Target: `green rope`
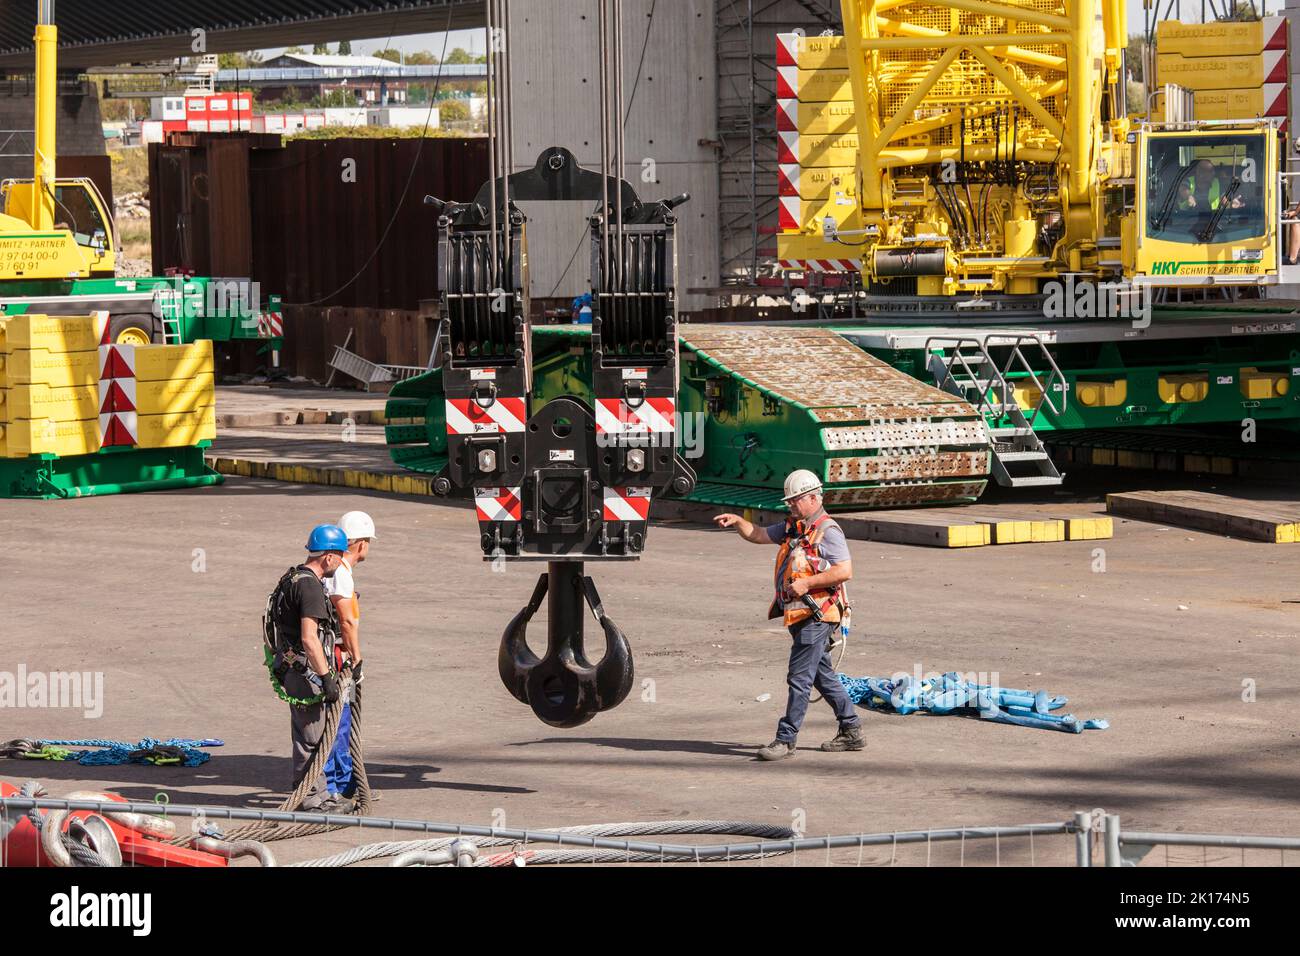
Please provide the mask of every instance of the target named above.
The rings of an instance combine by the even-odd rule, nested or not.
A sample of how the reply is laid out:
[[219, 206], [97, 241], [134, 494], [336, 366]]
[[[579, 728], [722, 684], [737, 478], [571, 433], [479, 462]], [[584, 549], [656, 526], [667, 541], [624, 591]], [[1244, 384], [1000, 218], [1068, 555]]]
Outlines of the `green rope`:
[[68, 760], [72, 755], [72, 750], [47, 744], [33, 750], [20, 754], [23, 759], [40, 759], [56, 761]]
[[323, 702], [324, 698], [323, 693], [306, 699], [294, 697], [287, 692], [274, 674], [274, 659], [270, 648], [264, 645], [264, 661], [273, 688], [277, 696], [283, 701], [292, 705], [303, 706], [315, 706]]

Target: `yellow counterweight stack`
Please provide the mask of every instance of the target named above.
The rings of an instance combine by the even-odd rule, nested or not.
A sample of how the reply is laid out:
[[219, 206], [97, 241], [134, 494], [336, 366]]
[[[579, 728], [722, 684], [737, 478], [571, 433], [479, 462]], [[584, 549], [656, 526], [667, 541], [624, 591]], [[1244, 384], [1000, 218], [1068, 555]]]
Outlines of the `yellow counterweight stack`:
[[862, 223], [857, 194], [857, 127], [844, 36], [807, 37], [795, 33], [777, 36], [778, 98], [779, 222], [778, 255], [782, 269], [789, 271], [858, 272], [862, 266], [853, 249], [823, 239], [823, 225], [829, 215], [839, 232], [861, 230]]
[[[1274, 16], [1246, 22], [1183, 23], [1178, 21], [1162, 21], [1156, 25], [1156, 79], [1160, 85], [1175, 84], [1193, 92], [1195, 120], [1250, 119], [1287, 116], [1289, 99], [1289, 35], [1286, 16]], [[1164, 92], [1154, 97], [1152, 106], [1155, 116], [1164, 115]]]
[[192, 446], [215, 438], [215, 401], [212, 347], [208, 340], [186, 345], [121, 346], [106, 342], [107, 313], [82, 317], [22, 315], [0, 320], [0, 459], [16, 459], [43, 455], [65, 457], [116, 451]]

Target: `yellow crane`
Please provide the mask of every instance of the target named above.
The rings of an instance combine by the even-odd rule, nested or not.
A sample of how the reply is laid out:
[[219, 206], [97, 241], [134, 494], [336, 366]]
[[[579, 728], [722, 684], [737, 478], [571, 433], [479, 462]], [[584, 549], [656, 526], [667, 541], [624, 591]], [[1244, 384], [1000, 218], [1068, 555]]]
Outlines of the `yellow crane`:
[[57, 28], [53, 21], [53, 0], [40, 0], [35, 35], [35, 104], [33, 174], [31, 179], [9, 179], [0, 185], [0, 198], [4, 210], [0, 217], [0, 280], [48, 280], [112, 276], [115, 268], [114, 227], [101, 193], [90, 179], [56, 177]]
[[[838, 192], [837, 202], [849, 195], [857, 214], [850, 226], [829, 212], [779, 237], [782, 260], [852, 258], [872, 291], [925, 296], [1040, 293], [1044, 281], [1068, 275], [1129, 285], [1200, 286], [1278, 282], [1280, 254], [1279, 129], [1270, 119], [1199, 121], [1172, 113], [1160, 122], [1125, 115], [1124, 57], [1127, 40], [1124, 0], [841, 0], [845, 36], [800, 39], [793, 84], [810, 99], [799, 106], [800, 126], [834, 132], [803, 137], [804, 155], [819, 148], [851, 157], [855, 186]], [[835, 99], [852, 95], [852, 125], [825, 126]]]

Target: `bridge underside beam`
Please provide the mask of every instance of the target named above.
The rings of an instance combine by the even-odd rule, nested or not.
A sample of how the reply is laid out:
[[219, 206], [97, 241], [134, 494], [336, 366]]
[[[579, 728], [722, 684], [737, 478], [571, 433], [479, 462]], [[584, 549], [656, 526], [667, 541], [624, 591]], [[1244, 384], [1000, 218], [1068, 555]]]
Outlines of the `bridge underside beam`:
[[[208, 0], [175, 0], [165, 5], [139, 0], [118, 0], [108, 5], [99, 0], [61, 0], [56, 9], [60, 34], [59, 63], [61, 69], [145, 62], [195, 55], [193, 30], [204, 29], [205, 49], [198, 52], [221, 53], [332, 41], [380, 38], [442, 31], [447, 25], [450, 5], [451, 30], [483, 26], [484, 6], [481, 0], [317, 0], [307, 3], [282, 0], [215, 2]], [[33, 64], [32, 40], [36, 5], [24, 0], [0, 0], [0, 70], [31, 71]]]

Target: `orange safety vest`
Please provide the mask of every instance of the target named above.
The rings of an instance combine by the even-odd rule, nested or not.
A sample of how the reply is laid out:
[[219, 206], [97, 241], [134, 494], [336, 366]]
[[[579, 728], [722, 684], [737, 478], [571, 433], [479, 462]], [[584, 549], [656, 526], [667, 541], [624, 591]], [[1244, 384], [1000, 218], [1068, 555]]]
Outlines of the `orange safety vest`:
[[[804, 601], [791, 595], [789, 587], [793, 579], [812, 576], [826, 570], [830, 566], [821, 554], [820, 546], [825, 530], [823, 523], [835, 524], [828, 515], [824, 514], [806, 527], [803, 522], [787, 519], [785, 536], [776, 559], [774, 579], [775, 597], [769, 609], [769, 619], [783, 617], [786, 627], [802, 622], [812, 616], [812, 611]], [[813, 590], [807, 593], [819, 607], [824, 622], [840, 623], [842, 607], [845, 603], [845, 590], [842, 584], [830, 589]]]

